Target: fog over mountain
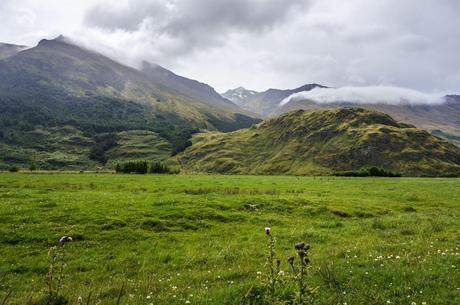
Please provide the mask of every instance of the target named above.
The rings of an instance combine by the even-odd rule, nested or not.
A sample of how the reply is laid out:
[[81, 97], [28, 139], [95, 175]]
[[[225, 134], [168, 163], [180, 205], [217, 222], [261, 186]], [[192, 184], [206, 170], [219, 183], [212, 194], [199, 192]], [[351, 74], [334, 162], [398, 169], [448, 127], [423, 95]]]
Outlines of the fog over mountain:
[[282, 106], [292, 101], [307, 100], [311, 100], [320, 104], [347, 102], [358, 104], [379, 104], [398, 105], [402, 104], [413, 105], [422, 105], [441, 104], [446, 101], [444, 94], [429, 94], [406, 88], [386, 86], [353, 87], [352, 86], [337, 88], [315, 88], [309, 91], [298, 92], [284, 99], [280, 104]]
[[51, 38], [63, 34], [84, 45], [125, 63], [139, 67], [143, 60], [159, 64], [182, 75], [208, 83], [220, 92], [243, 85], [258, 91], [268, 88], [291, 88], [314, 82], [333, 87], [354, 86], [393, 86], [413, 89], [428, 93], [460, 93], [460, 58], [457, 54], [460, 47], [460, 22], [460, 3], [455, 0], [405, 0], [366, 1], [362, 0], [339, 1], [333, 0], [216, 0], [125, 0], [121, 1], [95, 0], [68, 1], [48, 0], [1, 0], [0, 5], [0, 41], [23, 45], [34, 46], [42, 37]]

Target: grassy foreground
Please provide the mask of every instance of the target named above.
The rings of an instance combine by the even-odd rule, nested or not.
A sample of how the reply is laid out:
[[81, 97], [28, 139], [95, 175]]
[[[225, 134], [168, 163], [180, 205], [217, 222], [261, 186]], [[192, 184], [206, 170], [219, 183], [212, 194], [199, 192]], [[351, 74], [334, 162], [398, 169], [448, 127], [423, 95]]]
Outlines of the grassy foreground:
[[61, 294], [65, 295], [71, 304], [78, 304], [78, 297], [85, 304], [90, 294], [90, 304], [116, 304], [120, 289], [124, 285], [120, 304], [241, 304], [250, 287], [259, 285], [260, 279], [266, 272], [267, 239], [263, 228], [269, 225], [275, 237], [282, 270], [287, 269], [286, 257], [294, 253], [293, 244], [301, 240], [310, 244], [311, 269], [308, 285], [319, 288], [315, 304], [460, 304], [460, 179], [235, 176], [148, 176], [101, 174], [50, 174], [0, 173], [0, 305], [8, 294], [7, 304], [36, 304], [46, 293], [45, 280], [49, 265], [48, 250], [64, 235], [74, 236], [74, 241], [65, 246], [67, 265], [63, 273]]

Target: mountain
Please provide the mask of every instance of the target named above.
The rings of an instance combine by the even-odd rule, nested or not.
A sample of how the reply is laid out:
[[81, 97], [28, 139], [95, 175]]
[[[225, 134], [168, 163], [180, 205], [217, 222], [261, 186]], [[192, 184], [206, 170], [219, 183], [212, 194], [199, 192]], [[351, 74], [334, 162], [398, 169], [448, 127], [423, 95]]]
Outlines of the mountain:
[[250, 90], [246, 89], [243, 87], [239, 87], [237, 88], [228, 90], [224, 93], [220, 95], [229, 100], [242, 107], [247, 107], [246, 103], [250, 98], [258, 93], [257, 91]]
[[396, 105], [368, 103], [360, 104], [355, 104], [347, 102], [335, 103], [324, 103], [307, 100], [300, 100], [292, 101], [280, 107], [280, 102], [287, 98], [292, 94], [304, 91], [309, 91], [315, 88], [328, 88], [317, 84], [311, 84], [290, 90], [270, 89], [264, 92], [257, 93], [253, 91], [249, 91], [241, 87], [226, 92], [222, 95], [243, 108], [256, 113], [264, 117], [272, 117], [295, 110], [302, 109], [333, 109], [343, 107], [357, 107], [382, 112], [387, 114], [399, 121], [403, 121], [414, 125], [419, 128], [427, 130], [434, 135], [439, 136], [450, 141], [460, 147], [460, 96], [456, 95], [449, 95], [445, 97], [446, 103], [442, 104], [424, 105], [414, 105], [406, 104]]
[[28, 47], [21, 45], [8, 44], [4, 43], [0, 43], [0, 60], [5, 58], [10, 57], [15, 55]]
[[285, 90], [277, 89], [269, 89], [263, 92], [258, 92], [247, 90], [241, 87], [228, 91], [222, 95], [244, 109], [258, 114], [264, 117], [266, 117], [275, 112], [279, 106], [279, 103], [284, 99], [295, 93], [305, 91], [309, 91], [315, 88], [327, 88], [317, 84], [308, 84], [298, 88]]
[[427, 175], [431, 176], [446, 175], [460, 176], [460, 148], [423, 130], [418, 129], [411, 125], [400, 123], [383, 113], [356, 108], [341, 108], [326, 110], [297, 110], [265, 121], [250, 128], [228, 133], [210, 132], [194, 135], [193, 145], [177, 156], [177, 160], [188, 170], [223, 173], [246, 174], [290, 174], [295, 175], [328, 174], [344, 171], [355, 171], [374, 166], [409, 176]]
[[164, 68], [159, 65], [146, 62], [143, 62], [141, 71], [146, 75], [148, 79], [162, 89], [178, 95], [184, 95], [186, 96], [214, 106], [216, 105], [231, 110], [240, 112], [243, 110], [229, 100], [223, 97], [215, 91], [215, 89], [208, 85], [185, 77], [180, 76]]
[[330, 109], [344, 107], [352, 107], [357, 106], [366, 109], [382, 112], [387, 114], [399, 121], [403, 121], [414, 125], [419, 128], [427, 130], [433, 134], [445, 138], [460, 147], [460, 96], [451, 95], [445, 97], [446, 102], [442, 104], [424, 105], [416, 105], [404, 104], [396, 105], [368, 103], [356, 105], [356, 104], [343, 102], [341, 103], [320, 103], [309, 100], [292, 101], [283, 106], [276, 109], [275, 114], [280, 114], [299, 109]]
[[[37, 46], [0, 60], [0, 168], [16, 164], [22, 166], [34, 160], [39, 160], [39, 166], [45, 168], [89, 168], [105, 164], [110, 156], [121, 155], [107, 153], [123, 143], [126, 136], [123, 132], [137, 131], [137, 135], [142, 131], [148, 131], [152, 133], [149, 137], [153, 144], [166, 142], [170, 145], [158, 145], [165, 150], [158, 156], [172, 155], [182, 150], [188, 145], [190, 136], [201, 129], [230, 131], [249, 126], [259, 121], [232, 103], [217, 96], [214, 101], [201, 99], [193, 92], [180, 88], [171, 89], [142, 71], [121, 64], [96, 52], [77, 46], [66, 38], [61, 36], [52, 40], [41, 40]], [[195, 81], [189, 80], [184, 83], [191, 84]], [[214, 89], [208, 87], [211, 96]], [[151, 159], [155, 158], [156, 154], [150, 154]], [[142, 142], [141, 136], [135, 138]], [[176, 75], [174, 79], [182, 79]], [[201, 88], [207, 87], [201, 83]], [[124, 146], [128, 151], [130, 146]]]

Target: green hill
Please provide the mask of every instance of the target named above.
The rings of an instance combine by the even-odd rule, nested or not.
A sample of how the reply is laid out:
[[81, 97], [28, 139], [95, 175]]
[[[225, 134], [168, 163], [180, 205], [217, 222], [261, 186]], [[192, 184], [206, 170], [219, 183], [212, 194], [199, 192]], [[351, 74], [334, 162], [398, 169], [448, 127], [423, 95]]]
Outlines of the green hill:
[[428, 131], [432, 134], [448, 140], [458, 146], [460, 146], [460, 113], [460, 97], [455, 95], [449, 95], [445, 97], [445, 102], [441, 104], [423, 105], [417, 105], [403, 104], [397, 105], [373, 103], [359, 104], [348, 103], [344, 102], [340, 103], [320, 103], [308, 100], [292, 101], [281, 107], [278, 107], [272, 115], [276, 115], [300, 109], [331, 109], [345, 107], [358, 107], [370, 110], [377, 111], [387, 114], [399, 121], [410, 123], [417, 127]]
[[[78, 46], [62, 37], [52, 40], [42, 40], [37, 46], [0, 60], [0, 169], [14, 165], [27, 166], [29, 162], [38, 161], [40, 168], [91, 168], [104, 165], [111, 157], [136, 158], [139, 154], [127, 155], [129, 149], [121, 153], [112, 153], [117, 146], [122, 151], [125, 141], [121, 132], [132, 131], [147, 131], [154, 134], [157, 141], [152, 146], [159, 148], [158, 155], [148, 154], [151, 158], [162, 159], [183, 150], [189, 143], [190, 136], [202, 129], [210, 130], [229, 131], [247, 127], [260, 121], [225, 99], [215, 103], [206, 98], [206, 92], [212, 92], [207, 86], [194, 88], [193, 97], [187, 90], [168, 90], [167, 81], [157, 82], [142, 71], [121, 64], [105, 56]], [[138, 139], [140, 145], [147, 140], [136, 137], [131, 141]], [[198, 98], [200, 90], [205, 92]]]
[[397, 120], [412, 124], [419, 128], [427, 130], [432, 134], [448, 140], [460, 147], [460, 120], [458, 119], [460, 115], [460, 96], [456, 95], [445, 95], [445, 103], [437, 104], [418, 104], [402, 103], [397, 105], [393, 105], [389, 103], [375, 103], [371, 101], [359, 104], [347, 101], [331, 103], [325, 103], [320, 100], [316, 101], [296, 98], [284, 105], [279, 105], [282, 101], [295, 93], [309, 91], [319, 88], [328, 88], [318, 84], [308, 84], [298, 88], [289, 90], [274, 89], [270, 89], [263, 92], [257, 92], [245, 89], [241, 87], [223, 93], [222, 96], [232, 101], [236, 104], [243, 108], [258, 114], [263, 118], [272, 117], [295, 110], [302, 109], [331, 109], [347, 107], [357, 107], [380, 112], [387, 114]]
[[409, 176], [420, 175], [460, 175], [460, 148], [411, 125], [399, 123], [386, 114], [362, 109], [348, 108], [329, 110], [297, 110], [265, 121], [250, 128], [228, 133], [209, 132], [196, 135], [193, 140], [193, 145], [180, 154], [177, 159], [187, 169], [197, 171], [246, 174], [292, 174], [296, 175], [317, 174], [329, 174], [342, 171], [359, 170], [374, 166]]

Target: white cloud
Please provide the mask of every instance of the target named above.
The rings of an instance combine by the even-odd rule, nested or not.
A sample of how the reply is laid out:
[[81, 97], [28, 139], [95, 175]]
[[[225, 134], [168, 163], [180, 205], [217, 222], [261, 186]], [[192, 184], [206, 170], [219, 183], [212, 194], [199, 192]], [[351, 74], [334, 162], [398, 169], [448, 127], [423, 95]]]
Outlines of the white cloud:
[[359, 86], [382, 85], [406, 87], [428, 92], [437, 91], [460, 93], [460, 39], [460, 6], [458, 0], [384, 0], [380, 1], [358, 0], [186, 0], [122, 0], [114, 2], [107, 0], [0, 0], [0, 41], [31, 45], [41, 39], [63, 34], [131, 65], [147, 60], [158, 63], [179, 73], [211, 84], [221, 91], [241, 85], [258, 90], [269, 88], [291, 88], [313, 82], [331, 86]]
[[411, 105], [430, 104], [442, 104], [445, 100], [443, 94], [430, 94], [411, 89], [398, 87], [386, 86], [349, 87], [333, 88], [315, 88], [310, 91], [296, 93], [283, 100], [280, 104], [281, 106], [291, 102], [305, 100], [310, 100], [315, 102], [324, 104], [346, 102], [360, 104], [387, 104], [392, 105], [407, 104]]

